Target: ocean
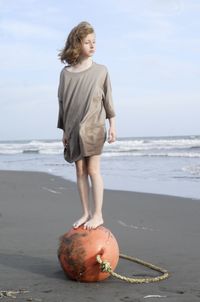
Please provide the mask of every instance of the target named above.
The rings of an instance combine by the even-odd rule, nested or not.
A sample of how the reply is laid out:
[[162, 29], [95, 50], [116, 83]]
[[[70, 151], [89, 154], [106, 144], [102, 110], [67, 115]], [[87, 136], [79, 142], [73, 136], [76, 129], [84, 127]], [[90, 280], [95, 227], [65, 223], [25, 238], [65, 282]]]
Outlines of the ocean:
[[[149, 137], [120, 138], [113, 144], [105, 143], [102, 155], [101, 164], [101, 170], [104, 181], [104, 187], [110, 189], [163, 194], [200, 199], [200, 136], [194, 135], [189, 136]], [[74, 163], [70, 164], [65, 161], [63, 157], [63, 146], [61, 140], [36, 140], [12, 141], [0, 141], [0, 170], [41, 171], [60, 176], [69, 180], [76, 181], [75, 167]]]

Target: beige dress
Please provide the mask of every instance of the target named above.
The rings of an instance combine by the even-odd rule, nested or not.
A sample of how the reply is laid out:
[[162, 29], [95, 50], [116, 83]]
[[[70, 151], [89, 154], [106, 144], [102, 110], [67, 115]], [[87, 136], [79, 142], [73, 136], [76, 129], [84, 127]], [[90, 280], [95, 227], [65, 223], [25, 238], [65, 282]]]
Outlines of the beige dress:
[[78, 72], [71, 72], [67, 70], [66, 66], [61, 70], [58, 91], [59, 111], [57, 128], [63, 129], [68, 140], [67, 148], [65, 148], [64, 155], [65, 159], [69, 162], [74, 162], [84, 157], [101, 154], [106, 137], [106, 131], [105, 122], [106, 118], [111, 118], [115, 116], [112, 97], [110, 79], [106, 66], [99, 64], [93, 61], [91, 66], [86, 70]]

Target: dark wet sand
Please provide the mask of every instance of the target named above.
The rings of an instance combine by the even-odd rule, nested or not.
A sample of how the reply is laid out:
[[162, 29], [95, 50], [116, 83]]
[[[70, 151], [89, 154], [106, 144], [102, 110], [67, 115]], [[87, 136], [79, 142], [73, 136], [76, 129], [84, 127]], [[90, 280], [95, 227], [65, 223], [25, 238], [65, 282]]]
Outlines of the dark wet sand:
[[[57, 257], [58, 237], [71, 228], [72, 223], [81, 215], [81, 209], [76, 184], [46, 173], [6, 171], [0, 171], [0, 290], [17, 290], [22, 287], [30, 292], [25, 294], [18, 294], [16, 299], [2, 297], [2, 301], [47, 301], [51, 302], [78, 301], [122, 301], [127, 302], [136, 301], [172, 301], [191, 302], [200, 301], [200, 268], [199, 264], [200, 246], [200, 200], [152, 194], [106, 190], [104, 196], [104, 214], [105, 226], [109, 228], [118, 240], [121, 252], [143, 259], [165, 268], [171, 273], [170, 278], [160, 282], [140, 285], [136, 284], [132, 285], [111, 277], [102, 282], [94, 283], [81, 283], [68, 280], [61, 269]], [[155, 273], [135, 264], [120, 260], [116, 271], [122, 274], [131, 276], [142, 275], [155, 275]], [[160, 297], [154, 297], [144, 298], [148, 295], [159, 295]]]

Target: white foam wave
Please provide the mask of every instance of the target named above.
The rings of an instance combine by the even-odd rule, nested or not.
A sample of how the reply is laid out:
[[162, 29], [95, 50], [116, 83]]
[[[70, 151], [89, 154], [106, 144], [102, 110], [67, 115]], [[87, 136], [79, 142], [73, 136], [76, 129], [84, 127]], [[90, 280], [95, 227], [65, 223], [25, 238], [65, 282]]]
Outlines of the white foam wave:
[[[174, 138], [153, 138], [143, 139], [145, 138], [137, 139], [139, 138], [117, 140], [114, 144], [105, 143], [103, 151], [103, 156], [107, 157], [126, 156], [154, 156], [177, 157], [200, 157], [200, 137], [191, 136], [193, 137], [181, 138], [182, 137]], [[32, 141], [6, 142], [0, 142], [0, 154], [6, 154], [10, 155], [23, 153], [28, 154], [34, 153], [50, 155], [63, 153], [63, 143], [59, 140], [30, 140]]]
[[189, 172], [188, 173], [194, 176], [200, 176], [200, 165], [189, 165], [184, 167], [181, 169], [185, 172]]
[[0, 154], [13, 154], [28, 153], [51, 154], [58, 154], [62, 152], [63, 151], [63, 147], [61, 142], [55, 141], [40, 141], [34, 140], [36, 141], [25, 142], [21, 142], [15, 143], [17, 142], [11, 143], [13, 142], [7, 143], [0, 143]]
[[128, 150], [132, 149], [139, 150], [160, 149], [167, 149], [182, 148], [186, 149], [187, 148], [196, 148], [200, 147], [200, 138], [175, 139], [169, 139], [156, 139], [142, 140], [144, 139], [139, 140], [135, 139], [134, 141], [133, 139], [127, 140], [120, 140], [111, 145], [106, 142], [104, 147], [110, 150], [114, 148], [116, 148], [124, 150]]
[[137, 157], [141, 156], [146, 157], [179, 157], [196, 158], [200, 158], [200, 153], [191, 153], [185, 152], [179, 153], [181, 152], [162, 153], [151, 153], [139, 152], [135, 153], [131, 152], [112, 152], [108, 153], [103, 153], [102, 156], [105, 157], [123, 157], [128, 156]]

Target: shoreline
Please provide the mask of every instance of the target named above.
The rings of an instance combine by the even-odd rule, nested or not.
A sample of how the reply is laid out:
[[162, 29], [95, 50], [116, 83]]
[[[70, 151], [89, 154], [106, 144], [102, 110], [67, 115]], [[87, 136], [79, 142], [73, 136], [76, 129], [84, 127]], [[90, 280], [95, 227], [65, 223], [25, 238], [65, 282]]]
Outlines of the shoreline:
[[[199, 151], [200, 136], [168, 136], [164, 137], [160, 136], [156, 137], [131, 137], [118, 140], [112, 145], [105, 143], [101, 158], [101, 172], [106, 190], [107, 189], [146, 193], [152, 193], [171, 196], [189, 198], [200, 200], [199, 181], [200, 178]], [[63, 155], [63, 145], [61, 140], [54, 139], [50, 140], [43, 139], [36, 139], [34, 140], [14, 141], [2, 142], [0, 145], [0, 157], [1, 159], [0, 170], [11, 170], [45, 172], [71, 180], [76, 182], [75, 167], [65, 161]]]
[[[75, 183], [45, 172], [9, 171], [0, 171], [0, 189], [1, 193], [0, 218], [0, 236], [1, 240], [0, 263], [0, 278], [1, 290], [17, 290], [21, 288], [25, 289], [29, 292], [17, 295], [16, 302], [26, 301], [31, 298], [35, 301], [62, 302], [67, 300], [80, 301], [102, 301], [102, 296], [106, 296], [108, 300], [119, 301], [146, 301], [144, 297], [150, 295], [158, 295], [162, 297], [162, 301], [194, 302], [199, 301], [200, 293], [200, 285], [198, 264], [200, 245], [200, 202], [187, 198], [135, 192], [110, 190], [105, 190], [103, 210], [105, 225], [115, 236], [119, 244], [120, 252], [152, 263], [168, 270], [170, 274], [170, 278], [160, 282], [140, 285], [127, 283], [110, 277], [104, 281], [96, 283], [81, 283], [68, 280], [65, 276], [58, 262], [57, 253], [59, 237], [72, 227], [72, 223], [81, 215], [81, 209], [78, 192]], [[152, 275], [152, 272], [136, 264], [120, 260], [115, 271], [125, 276]], [[147, 301], [153, 301], [156, 299], [150, 298]]]
[[[200, 201], [200, 198], [198, 197], [190, 196], [186, 196], [169, 193], [160, 192], [156, 192], [152, 191], [153, 192], [147, 191], [143, 191], [135, 190], [120, 188], [118, 189], [113, 187], [109, 185], [105, 186], [104, 186], [104, 190], [119, 191], [128, 192], [145, 194], [156, 195], [160, 195], [178, 198], [186, 199], [190, 199], [196, 201]], [[72, 182], [72, 183], [76, 185], [76, 180], [67, 178], [62, 175], [57, 174], [52, 172], [47, 171], [43, 171], [35, 170], [37, 171], [26, 169], [28, 170], [20, 170], [22, 169], [17, 170], [7, 169], [9, 170], [0, 169], [0, 173], [9, 171], [10, 172], [18, 172], [39, 173], [43, 173], [48, 174], [54, 177], [59, 177], [66, 181]], [[104, 175], [103, 178], [105, 177]], [[103, 184], [105, 185], [105, 183]]]

